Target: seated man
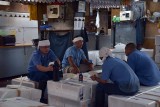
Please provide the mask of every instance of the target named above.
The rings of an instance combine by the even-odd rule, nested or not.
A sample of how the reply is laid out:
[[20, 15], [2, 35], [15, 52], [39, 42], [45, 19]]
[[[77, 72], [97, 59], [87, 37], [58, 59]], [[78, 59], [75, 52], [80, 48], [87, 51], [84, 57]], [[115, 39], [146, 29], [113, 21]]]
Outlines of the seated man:
[[91, 63], [87, 60], [83, 50], [81, 49], [83, 45], [83, 38], [81, 37], [75, 37], [73, 40], [74, 45], [68, 48], [66, 51], [62, 61], [63, 72], [72, 73], [74, 73], [75, 74], [80, 72], [79, 66], [80, 68], [80, 62], [83, 61], [83, 63], [87, 65], [88, 66], [88, 70], [92, 70], [93, 68], [93, 64]]
[[49, 63], [55, 61], [57, 61], [60, 65], [60, 60], [58, 59], [54, 53], [50, 48], [50, 44], [49, 40], [41, 40], [43, 41], [39, 41], [38, 45], [38, 49], [33, 52], [30, 60], [28, 68], [29, 74], [28, 76], [30, 80], [34, 81], [39, 84], [37, 88], [41, 90], [42, 90], [41, 100], [39, 100], [43, 103], [47, 103], [45, 97], [44, 99], [44, 95], [48, 79], [49, 80], [53, 80], [53, 68], [54, 70], [53, 66], [50, 66]]
[[125, 52], [126, 56], [128, 56], [127, 62], [129, 65], [133, 70], [138, 77], [140, 81], [140, 84], [146, 86], [153, 86], [157, 85], [160, 80], [160, 72], [157, 66], [153, 60], [145, 53], [136, 49], [136, 45], [133, 43], [128, 43], [125, 48]]
[[[120, 59], [111, 57], [111, 53], [110, 49], [104, 47], [100, 49], [99, 54], [101, 60], [102, 58], [103, 63], [102, 68], [102, 73], [101, 78], [99, 78], [95, 75], [91, 76], [91, 79], [98, 82], [98, 84], [96, 88], [95, 105], [95, 107], [104, 107], [105, 105], [105, 93], [107, 96], [107, 102], [108, 100], [108, 95], [124, 95], [128, 96], [136, 94], [138, 92], [140, 84], [139, 85], [139, 80], [138, 78], [134, 72], [129, 66], [127, 63]], [[107, 104], [108, 106], [108, 101]], [[111, 81], [113, 82], [110, 82]]]

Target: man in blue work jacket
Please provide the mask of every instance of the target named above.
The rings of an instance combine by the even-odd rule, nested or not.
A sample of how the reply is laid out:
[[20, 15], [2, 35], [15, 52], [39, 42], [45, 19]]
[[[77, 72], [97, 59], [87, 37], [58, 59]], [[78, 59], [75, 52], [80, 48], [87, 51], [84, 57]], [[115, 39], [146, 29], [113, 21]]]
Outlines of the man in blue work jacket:
[[29, 72], [29, 76], [28, 74], [29, 79], [36, 82], [37, 84], [38, 82], [38, 86], [37, 88], [41, 90], [42, 90], [42, 94], [41, 97], [40, 102], [45, 103], [47, 103], [47, 98], [45, 98], [45, 91], [48, 79], [49, 80], [53, 80], [53, 68], [54, 70], [53, 66], [49, 65], [52, 63], [53, 65], [53, 62], [57, 61], [60, 66], [60, 61], [56, 56], [52, 50], [50, 48], [50, 44], [49, 40], [41, 40], [43, 41], [39, 41], [38, 45], [38, 49], [33, 52], [31, 58], [29, 62], [28, 70]]
[[[107, 107], [108, 107], [108, 95], [124, 95], [128, 96], [129, 95], [133, 95], [137, 93], [139, 89], [140, 83], [139, 85], [139, 80], [135, 73], [134, 72], [129, 66], [127, 63], [122, 60], [118, 58], [114, 58], [111, 56], [111, 52], [109, 48], [104, 47], [100, 49], [99, 54], [101, 60], [102, 58], [103, 63], [102, 68], [102, 73], [101, 78], [100, 78], [95, 75], [91, 76], [91, 79], [98, 82], [99, 83], [96, 88], [95, 106], [96, 107], [104, 107], [105, 105], [105, 98], [107, 102]], [[107, 95], [106, 99], [105, 96], [105, 95]]]
[[136, 45], [133, 43], [128, 43], [125, 48], [125, 52], [126, 56], [128, 56], [127, 62], [129, 65], [133, 70], [138, 77], [140, 81], [140, 84], [146, 86], [153, 86], [158, 85], [158, 84], [160, 80], [160, 73], [159, 69], [155, 63], [151, 58], [150, 56], [143, 52], [136, 49]]
[[81, 49], [83, 45], [83, 38], [79, 36], [78, 36], [74, 38], [73, 41], [74, 45], [68, 48], [66, 51], [62, 61], [63, 72], [72, 73], [74, 73], [75, 74], [80, 72], [80, 66], [81, 62], [87, 66], [88, 67], [84, 67], [87, 69], [83, 71], [91, 70], [93, 69], [93, 65], [92, 63], [88, 61], [85, 55], [83, 50]]

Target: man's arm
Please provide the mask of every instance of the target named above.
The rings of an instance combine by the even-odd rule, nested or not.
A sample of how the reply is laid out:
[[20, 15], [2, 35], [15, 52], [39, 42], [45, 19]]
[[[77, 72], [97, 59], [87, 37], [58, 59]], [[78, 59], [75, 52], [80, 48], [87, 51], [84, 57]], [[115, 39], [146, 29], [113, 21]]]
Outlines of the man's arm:
[[108, 82], [107, 80], [103, 80], [96, 76], [96, 75], [92, 75], [94, 76], [91, 76], [91, 79], [94, 81], [96, 81], [100, 83], [104, 84]]
[[56, 60], [59, 65], [61, 65], [61, 61], [57, 58], [57, 60]]
[[86, 59], [83, 60], [83, 61], [87, 66], [88, 64], [89, 70], [93, 70], [94, 68], [94, 67], [93, 63], [90, 62]]
[[40, 71], [44, 72], [53, 71], [53, 67], [51, 66], [46, 67], [41, 65], [36, 65], [37, 69]]
[[79, 73], [80, 72], [79, 69], [74, 62], [71, 56], [68, 57], [68, 61], [70, 65], [70, 66], [74, 68], [72, 72], [73, 73]]

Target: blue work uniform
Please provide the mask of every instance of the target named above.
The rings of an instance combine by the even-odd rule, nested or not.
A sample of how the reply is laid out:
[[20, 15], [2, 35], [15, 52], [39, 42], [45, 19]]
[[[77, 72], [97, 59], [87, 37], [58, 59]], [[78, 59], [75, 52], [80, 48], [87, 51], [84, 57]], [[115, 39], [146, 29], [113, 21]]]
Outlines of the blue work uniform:
[[138, 91], [140, 86], [138, 77], [136, 75], [129, 65], [127, 63], [120, 59], [111, 57], [107, 57], [104, 61], [104, 62], [102, 66], [102, 74], [101, 79], [104, 80], [108, 81], [110, 80], [113, 82], [109, 83], [99, 83], [96, 88], [95, 106], [96, 107], [104, 107], [105, 105], [105, 101], [108, 105], [108, 95], [124, 95], [128, 96], [136, 94]]
[[39, 65], [41, 65], [47, 67], [50, 61], [51, 62], [56, 61], [57, 59], [57, 58], [53, 51], [51, 50], [49, 50], [48, 54], [45, 55], [40, 52], [40, 50], [35, 50], [33, 53], [29, 62], [28, 70], [29, 72], [29, 78], [34, 81], [38, 82], [43, 81], [52, 80], [53, 78], [53, 72], [43, 72], [38, 70], [36, 66]]
[[148, 86], [152, 86], [157, 85], [160, 79], [160, 72], [157, 66], [153, 60], [145, 53], [138, 50], [134, 50], [133, 52], [128, 55], [127, 63], [128, 63], [138, 77], [140, 81], [140, 84], [143, 85]]
[[111, 57], [108, 57], [106, 61], [105, 59], [103, 66], [102, 64], [102, 78], [100, 79], [105, 80], [110, 80], [115, 83], [119, 86], [120, 90], [127, 93], [134, 92], [138, 91], [139, 87], [139, 80], [135, 73], [134, 72], [125, 62], [120, 59]]
[[62, 67], [64, 68], [70, 65], [68, 60], [68, 56], [69, 58], [71, 56], [73, 60], [77, 67], [78, 66], [79, 68], [81, 60], [87, 59], [86, 58], [86, 57], [83, 50], [81, 49], [76, 48], [76, 46], [74, 45], [70, 47], [66, 50], [66, 51], [62, 61]]

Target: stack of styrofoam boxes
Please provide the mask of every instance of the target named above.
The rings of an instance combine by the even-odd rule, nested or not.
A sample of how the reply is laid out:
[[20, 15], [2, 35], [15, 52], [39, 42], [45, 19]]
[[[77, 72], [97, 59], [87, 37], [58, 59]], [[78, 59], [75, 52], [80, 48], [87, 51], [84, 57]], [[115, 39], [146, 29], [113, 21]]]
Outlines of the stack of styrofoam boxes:
[[122, 96], [114, 95], [110, 95], [108, 99], [108, 103], [109, 107], [159, 107], [160, 105], [159, 106], [157, 102], [159, 102], [160, 96], [160, 86], [158, 85], [151, 88], [145, 87], [140, 88], [140, 92], [137, 95], [133, 96]]
[[63, 80], [65, 81], [56, 82], [52, 81], [48, 81], [47, 83], [48, 93], [48, 100], [49, 102], [47, 103], [51, 106], [62, 107], [90, 107], [91, 105], [91, 95], [93, 88], [91, 91], [91, 86], [86, 83], [87, 84], [81, 83], [79, 83], [74, 81], [68, 80]]
[[159, 67], [160, 69], [160, 35], [156, 35], [155, 38], [155, 43], [156, 51], [155, 54], [156, 52], [155, 57], [155, 61]]

